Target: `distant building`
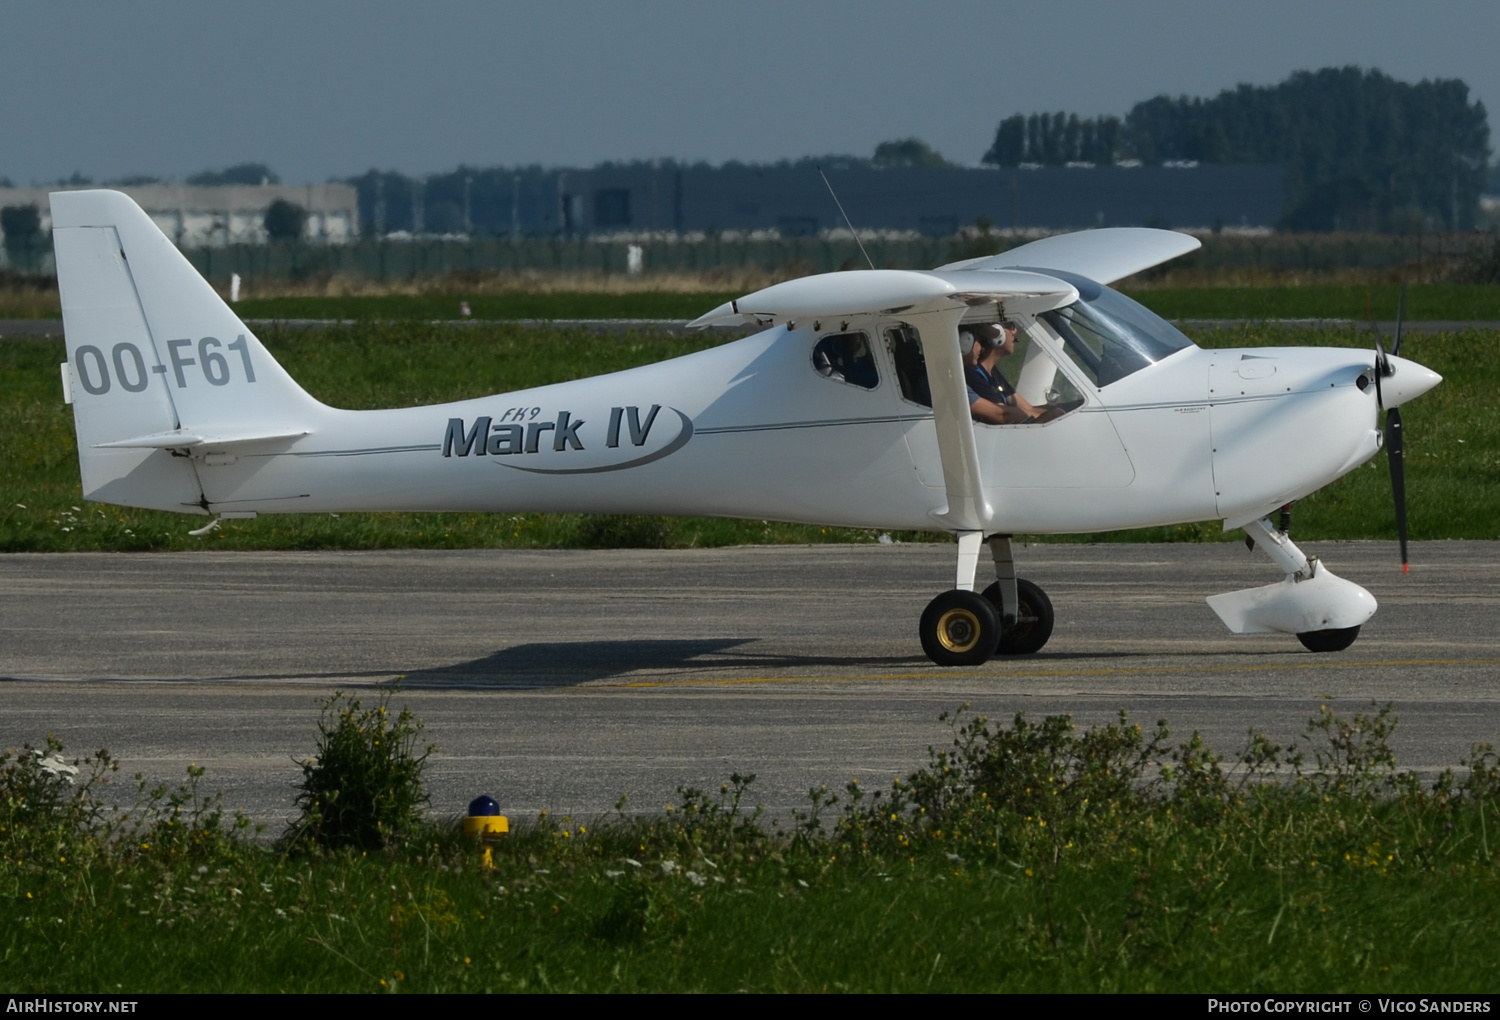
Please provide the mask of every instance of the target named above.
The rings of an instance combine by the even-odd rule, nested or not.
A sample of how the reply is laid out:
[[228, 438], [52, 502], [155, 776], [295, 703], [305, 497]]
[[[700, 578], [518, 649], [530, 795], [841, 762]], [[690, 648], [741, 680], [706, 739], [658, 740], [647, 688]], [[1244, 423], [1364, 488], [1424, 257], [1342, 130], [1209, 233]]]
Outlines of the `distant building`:
[[[733, 233], [807, 237], [847, 230], [812, 160], [772, 165], [604, 164], [588, 169], [474, 170], [415, 180], [371, 173], [358, 181], [365, 234], [403, 236], [450, 231], [512, 237], [615, 237]], [[1217, 165], [1191, 163], [1042, 166], [1011, 168], [878, 168], [865, 163], [829, 161], [822, 167], [857, 230], [949, 237], [983, 222], [1000, 231], [1045, 233], [1105, 226], [1165, 226], [1188, 231], [1274, 229], [1282, 217], [1285, 201], [1284, 170], [1279, 164]]]
[[[265, 212], [278, 198], [296, 204], [308, 212], [303, 239], [315, 243], [342, 244], [359, 239], [358, 197], [355, 187], [346, 183], [307, 185], [222, 186], [148, 185], [116, 188], [130, 196], [180, 248], [220, 247], [232, 244], [261, 244], [268, 240], [264, 227]], [[34, 205], [40, 212], [43, 238], [51, 228], [48, 192], [73, 189], [54, 187], [50, 188], [0, 188], [0, 207]]]
[[[829, 168], [825, 171], [855, 229], [905, 232], [934, 237], [951, 236], [981, 220], [1002, 231], [1063, 231], [1105, 226], [1160, 226], [1186, 230], [1275, 228], [1284, 204], [1283, 169], [1278, 165], [1095, 166], [1081, 165], [1005, 169]], [[776, 231], [783, 236], [812, 236], [846, 228], [822, 180], [811, 166], [763, 167], [730, 165], [654, 171], [648, 167], [570, 171], [560, 185], [564, 233]]]

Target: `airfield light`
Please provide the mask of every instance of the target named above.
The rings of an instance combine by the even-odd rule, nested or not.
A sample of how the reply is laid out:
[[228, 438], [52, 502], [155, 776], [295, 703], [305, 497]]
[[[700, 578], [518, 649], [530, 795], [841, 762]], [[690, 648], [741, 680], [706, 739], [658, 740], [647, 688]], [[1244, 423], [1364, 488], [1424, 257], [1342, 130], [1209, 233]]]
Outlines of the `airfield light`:
[[[508, 832], [508, 818], [500, 813], [499, 805], [495, 799], [487, 795], [481, 795], [470, 802], [466, 815], [461, 822], [464, 835], [486, 841], [499, 838]], [[485, 845], [480, 865], [485, 868], [493, 868], [493, 861], [490, 847]]]

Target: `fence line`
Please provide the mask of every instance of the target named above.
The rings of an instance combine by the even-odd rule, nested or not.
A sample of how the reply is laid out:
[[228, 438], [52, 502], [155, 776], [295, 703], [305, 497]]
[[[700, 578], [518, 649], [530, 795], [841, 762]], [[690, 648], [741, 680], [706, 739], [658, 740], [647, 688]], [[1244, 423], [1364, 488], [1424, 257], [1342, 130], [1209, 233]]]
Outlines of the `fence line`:
[[[745, 239], [713, 236], [699, 240], [643, 240], [638, 242], [580, 239], [367, 240], [345, 245], [288, 243], [192, 248], [183, 253], [204, 276], [218, 285], [235, 273], [247, 279], [299, 280], [340, 275], [386, 281], [462, 273], [557, 272], [625, 276], [631, 244], [640, 245], [644, 271], [654, 273], [758, 270], [773, 273], [816, 273], [863, 267], [865, 262], [853, 239], [820, 238]], [[1442, 268], [1461, 260], [1475, 243], [1491, 244], [1491, 233], [1410, 235], [1330, 234], [1207, 235], [1201, 250], [1172, 263], [1174, 268], [1233, 269], [1327, 272], [1343, 269]], [[927, 269], [956, 260], [1010, 249], [1030, 238], [995, 235], [977, 238], [866, 239], [870, 259], [879, 267]], [[55, 275], [51, 241], [27, 239], [4, 247], [4, 267], [23, 275]]]

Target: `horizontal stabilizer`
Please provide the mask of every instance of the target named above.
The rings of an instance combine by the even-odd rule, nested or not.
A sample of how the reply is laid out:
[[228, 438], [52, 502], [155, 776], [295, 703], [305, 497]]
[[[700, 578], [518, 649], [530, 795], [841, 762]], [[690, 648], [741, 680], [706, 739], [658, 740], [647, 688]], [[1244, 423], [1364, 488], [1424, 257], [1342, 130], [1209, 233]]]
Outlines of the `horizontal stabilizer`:
[[194, 449], [211, 447], [215, 448], [292, 440], [311, 434], [308, 429], [262, 433], [194, 430], [183, 430], [179, 429], [110, 442], [94, 444], [94, 448], [107, 449]]

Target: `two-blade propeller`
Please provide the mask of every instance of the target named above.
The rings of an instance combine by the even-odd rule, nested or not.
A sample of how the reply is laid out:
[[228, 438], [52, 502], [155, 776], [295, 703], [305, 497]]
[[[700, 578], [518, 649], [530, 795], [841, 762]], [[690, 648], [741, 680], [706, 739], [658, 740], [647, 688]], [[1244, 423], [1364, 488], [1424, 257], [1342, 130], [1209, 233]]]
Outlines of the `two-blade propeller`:
[[[1408, 573], [1408, 535], [1404, 475], [1404, 454], [1402, 420], [1399, 406], [1385, 408], [1381, 380], [1394, 375], [1395, 369], [1385, 353], [1380, 333], [1372, 319], [1376, 349], [1375, 382], [1378, 406], [1386, 411], [1386, 426], [1384, 440], [1390, 470], [1403, 574]], [[1406, 289], [1403, 283], [1400, 294], [1396, 327], [1391, 353], [1391, 357], [1399, 357], [1401, 347]]]

